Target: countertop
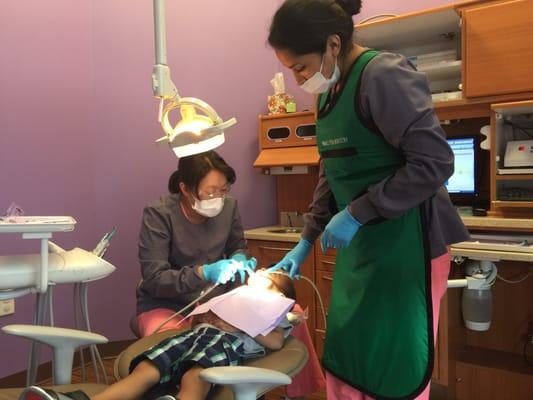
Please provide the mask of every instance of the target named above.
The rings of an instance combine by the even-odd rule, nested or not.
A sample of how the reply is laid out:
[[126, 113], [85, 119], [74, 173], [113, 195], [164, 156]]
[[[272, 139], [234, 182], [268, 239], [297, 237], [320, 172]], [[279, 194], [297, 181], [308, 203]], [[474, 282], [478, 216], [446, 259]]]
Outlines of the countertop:
[[268, 227], [263, 227], [246, 230], [244, 232], [245, 238], [251, 240], [263, 240], [270, 241], [291, 242], [296, 243], [299, 241], [301, 234], [300, 232], [292, 233], [282, 233], [270, 232], [276, 230], [284, 229], [287, 227], [275, 226], [266, 226]]
[[[482, 217], [462, 216], [463, 221], [469, 229], [500, 230], [512, 230], [533, 232], [533, 219], [510, 219], [490, 217]], [[455, 246], [451, 246], [451, 255], [458, 256], [472, 257], [477, 259], [506, 260], [533, 262], [533, 254], [529, 253], [506, 252], [481, 250], [459, 248]], [[245, 238], [249, 240], [259, 240], [298, 243], [301, 235], [301, 232], [289, 233], [277, 233], [273, 231], [287, 228], [280, 226], [269, 226], [245, 230]]]
[[[533, 219], [505, 218], [491, 217], [460, 216], [468, 229], [473, 230], [478, 229], [483, 230], [527, 232], [533, 232]], [[280, 226], [268, 226], [245, 230], [245, 239], [256, 240], [275, 241], [296, 243], [300, 240], [301, 232], [291, 233], [277, 233], [272, 231], [287, 228]]]
[[520, 231], [528, 231], [533, 232], [533, 219], [508, 218], [494, 217], [489, 217], [461, 216], [462, 219], [467, 228], [471, 229], [496, 230], [506, 230], [511, 231], [515, 230]]

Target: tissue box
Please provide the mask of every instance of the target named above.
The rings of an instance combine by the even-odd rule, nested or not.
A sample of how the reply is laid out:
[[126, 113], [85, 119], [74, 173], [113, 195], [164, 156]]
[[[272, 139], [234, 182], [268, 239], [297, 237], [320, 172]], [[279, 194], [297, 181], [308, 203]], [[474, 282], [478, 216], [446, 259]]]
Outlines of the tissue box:
[[293, 96], [286, 93], [281, 93], [268, 96], [268, 101], [267, 105], [268, 105], [269, 114], [281, 114], [291, 112], [295, 112], [296, 110], [295, 102]]

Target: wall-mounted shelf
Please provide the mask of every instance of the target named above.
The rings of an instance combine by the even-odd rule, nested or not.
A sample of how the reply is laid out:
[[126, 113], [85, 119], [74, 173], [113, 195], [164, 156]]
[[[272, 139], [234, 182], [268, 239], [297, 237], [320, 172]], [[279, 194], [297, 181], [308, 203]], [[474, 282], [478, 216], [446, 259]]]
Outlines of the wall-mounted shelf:
[[508, 174], [504, 174], [506, 175], [496, 175], [496, 180], [533, 180], [533, 174], [512, 174], [514, 175]]
[[441, 62], [431, 65], [422, 65], [418, 67], [418, 71], [425, 73], [429, 81], [438, 80], [448, 80], [456, 78], [461, 76], [461, 72], [462, 60], [456, 60], [454, 61], [449, 61]]
[[497, 207], [514, 208], [533, 208], [533, 201], [506, 201], [496, 200], [498, 201], [493, 201], [493, 205]]
[[[410, 46], [419, 44], [428, 43], [435, 45], [439, 42], [444, 42], [449, 41], [450, 34], [459, 36], [461, 31], [459, 15], [452, 6], [444, 6], [439, 8], [406, 14], [399, 16], [366, 23], [356, 26], [356, 40], [364, 46], [382, 49], [400, 49], [405, 48], [408, 42]], [[424, 31], [423, 35], [419, 34]]]

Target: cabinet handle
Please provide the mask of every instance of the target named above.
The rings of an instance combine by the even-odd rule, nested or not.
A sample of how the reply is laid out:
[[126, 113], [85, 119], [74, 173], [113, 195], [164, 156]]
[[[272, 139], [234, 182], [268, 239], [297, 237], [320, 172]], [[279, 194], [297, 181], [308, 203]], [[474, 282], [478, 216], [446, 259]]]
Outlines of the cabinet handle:
[[275, 247], [263, 246], [259, 246], [259, 249], [266, 250], [284, 251], [289, 251], [293, 249], [291, 248], [283, 248]]
[[331, 265], [335, 266], [335, 262], [328, 261], [324, 260], [322, 260], [322, 263], [325, 264]]
[[464, 380], [462, 378], [458, 377], [457, 379], [456, 377], [456, 382], [459, 383], [460, 383]]
[[328, 276], [324, 276], [320, 277], [324, 280], [333, 282], [331, 281], [333, 281], [333, 278]]

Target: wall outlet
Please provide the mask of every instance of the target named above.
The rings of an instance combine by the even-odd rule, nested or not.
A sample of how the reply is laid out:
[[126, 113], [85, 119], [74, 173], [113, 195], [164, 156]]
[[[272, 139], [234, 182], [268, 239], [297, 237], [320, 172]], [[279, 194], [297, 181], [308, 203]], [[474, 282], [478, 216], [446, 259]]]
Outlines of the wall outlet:
[[14, 299], [9, 299], [11, 300], [1, 300], [0, 303], [0, 317], [10, 315], [15, 313], [15, 303]]

